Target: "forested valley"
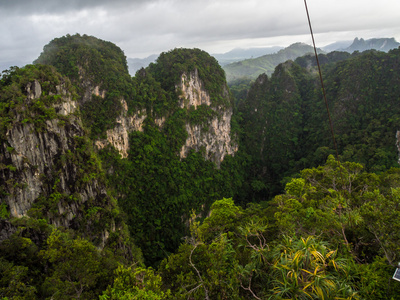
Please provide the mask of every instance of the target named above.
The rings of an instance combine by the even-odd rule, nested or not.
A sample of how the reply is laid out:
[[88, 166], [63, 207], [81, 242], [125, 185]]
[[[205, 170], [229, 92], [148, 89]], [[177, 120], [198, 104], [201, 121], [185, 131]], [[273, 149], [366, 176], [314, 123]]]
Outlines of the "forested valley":
[[157, 61], [130, 77], [124, 52], [113, 43], [77, 33], [52, 40], [33, 64], [2, 71], [0, 83], [0, 299], [391, 299], [400, 299], [400, 282], [391, 279], [400, 259], [400, 48], [389, 51], [335, 52], [319, 55], [337, 147], [336, 153], [314, 57], [307, 55], [279, 64], [271, 76], [262, 73], [256, 80], [240, 79], [227, 84], [224, 71], [213, 57], [200, 49], [175, 49], [161, 54]]

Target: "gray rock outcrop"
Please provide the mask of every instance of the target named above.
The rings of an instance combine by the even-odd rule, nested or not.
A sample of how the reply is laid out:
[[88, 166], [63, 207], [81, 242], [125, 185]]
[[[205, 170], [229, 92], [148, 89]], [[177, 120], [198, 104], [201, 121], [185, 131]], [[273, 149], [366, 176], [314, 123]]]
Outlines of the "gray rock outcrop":
[[[180, 107], [189, 109], [193, 106], [195, 110], [201, 105], [205, 105], [211, 108], [216, 114], [210, 118], [205, 123], [199, 124], [186, 123], [185, 127], [188, 134], [186, 141], [180, 152], [180, 157], [185, 158], [191, 149], [198, 151], [204, 149], [204, 155], [205, 159], [213, 161], [218, 167], [226, 155], [234, 155], [238, 149], [238, 145], [231, 137], [231, 119], [233, 112], [232, 107], [220, 105], [216, 107], [212, 105], [210, 94], [205, 88], [204, 84], [198, 74], [197, 69], [194, 72], [182, 75], [180, 82], [177, 88], [182, 92], [180, 98]], [[227, 86], [225, 86], [222, 97], [228, 99], [230, 98]], [[230, 103], [230, 99], [226, 102]]]
[[[34, 122], [21, 120], [20, 112], [15, 111], [16, 119], [11, 127], [6, 131], [6, 141], [0, 145], [0, 177], [3, 181], [3, 197], [2, 202], [7, 204], [11, 217], [22, 217], [35, 214], [35, 203], [40, 203], [39, 208], [40, 212], [52, 225], [70, 227], [79, 219], [83, 220], [88, 203], [101, 207], [108, 196], [104, 185], [96, 177], [96, 168], [93, 166], [93, 174], [87, 174], [84, 164], [79, 162], [78, 156], [86, 164], [92, 164], [90, 150], [84, 148], [90, 147], [90, 143], [85, 143], [85, 133], [80, 118], [76, 116], [77, 108], [77, 103], [73, 100], [71, 92], [66, 89], [64, 85], [56, 86], [58, 100], [51, 105], [57, 117], [40, 121], [40, 127]], [[19, 108], [22, 112], [28, 111], [33, 101], [40, 100], [42, 92], [40, 82], [36, 80], [27, 84], [26, 89], [27, 94], [25, 104]], [[102, 230], [104, 236], [108, 235]], [[104, 240], [99, 243], [104, 245]]]

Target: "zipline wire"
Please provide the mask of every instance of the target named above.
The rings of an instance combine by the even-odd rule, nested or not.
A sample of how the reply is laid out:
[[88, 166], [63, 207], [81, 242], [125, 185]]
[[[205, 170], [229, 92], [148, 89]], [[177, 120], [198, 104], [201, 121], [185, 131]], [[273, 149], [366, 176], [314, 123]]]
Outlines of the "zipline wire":
[[[326, 93], [323, 80], [322, 73], [318, 57], [317, 50], [314, 38], [312, 27], [306, 0], [304, 0], [307, 16], [308, 21], [311, 35], [314, 49], [315, 56], [317, 63], [323, 94], [329, 121], [330, 128], [333, 141], [336, 153], [336, 158], [338, 163], [341, 181], [342, 187], [343, 190], [344, 188], [344, 183], [342, 171], [341, 164], [339, 157], [337, 145], [335, 137], [333, 124], [331, 118], [330, 112], [326, 95]], [[349, 246], [345, 233], [343, 225], [342, 226], [342, 230], [344, 238], [345, 241], [347, 246], [350, 247]], [[348, 209], [347, 213], [350, 221], [351, 218], [350, 212]], [[348, 206], [347, 200], [346, 202], [346, 206]], [[350, 249], [349, 247], [350, 254], [351, 253], [352, 253]], [[344, 199], [348, 199], [345, 196]]]
[[[313, 32], [310, 18], [307, 4], [306, 0], [304, 0], [305, 7], [307, 15], [308, 22], [312, 39], [315, 56], [318, 68], [321, 85], [324, 99], [328, 116], [330, 128], [336, 154], [336, 156], [339, 166], [340, 167], [340, 162], [337, 145], [335, 137], [334, 129], [331, 117], [328, 103], [325, 89], [324, 84], [323, 78], [318, 56]], [[342, 175], [341, 168], [340, 168], [339, 169], [342, 177]], [[343, 177], [342, 179], [342, 185], [343, 183]]]

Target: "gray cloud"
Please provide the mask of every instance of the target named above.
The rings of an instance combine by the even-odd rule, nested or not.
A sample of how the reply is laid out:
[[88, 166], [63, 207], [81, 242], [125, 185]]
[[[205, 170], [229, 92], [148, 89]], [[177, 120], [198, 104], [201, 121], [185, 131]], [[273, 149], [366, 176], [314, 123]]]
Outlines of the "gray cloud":
[[[296, 41], [311, 43], [303, 0], [135, 0], [85, 0], [0, 0], [0, 33], [2, 40], [0, 47], [0, 65], [12, 61], [33, 61], [40, 53], [44, 45], [54, 38], [75, 33], [92, 35], [115, 43], [122, 48], [128, 57], [141, 57], [178, 47], [198, 47], [212, 53], [227, 51], [234, 47], [244, 47], [281, 45], [285, 46]], [[308, 0], [309, 9], [317, 42], [326, 43], [333, 42], [339, 39], [352, 39], [357, 36], [365, 38], [385, 36], [399, 39], [400, 27], [397, 13], [400, 9], [400, 0], [382, 0], [378, 2], [370, 0]]]
[[101, 7], [109, 9], [120, 9], [124, 7], [136, 5], [143, 5], [143, 4], [156, 2], [158, 0], [87, 0], [0, 0], [0, 8], [9, 12], [25, 15], [47, 13], [51, 13], [62, 14], [69, 11], [78, 11], [84, 9], [89, 9]]

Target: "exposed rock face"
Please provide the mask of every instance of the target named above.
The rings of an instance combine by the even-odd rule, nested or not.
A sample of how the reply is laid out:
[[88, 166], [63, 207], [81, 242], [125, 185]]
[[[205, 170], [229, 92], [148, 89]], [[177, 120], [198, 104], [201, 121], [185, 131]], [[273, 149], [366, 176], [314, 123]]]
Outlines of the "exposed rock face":
[[204, 125], [194, 125], [187, 123], [186, 125], [186, 129], [188, 133], [188, 137], [185, 144], [182, 148], [180, 154], [181, 158], [186, 157], [189, 151], [192, 149], [199, 151], [203, 148], [205, 151], [205, 158], [214, 162], [218, 167], [226, 155], [234, 155], [238, 149], [238, 145], [231, 140], [230, 123], [232, 115], [232, 109], [222, 112], [222, 117], [215, 117], [207, 124], [208, 130], [204, 131]]
[[123, 99], [121, 99], [123, 110], [121, 114], [116, 121], [117, 125], [113, 128], [106, 131], [107, 139], [105, 140], [100, 140], [95, 142], [96, 146], [101, 149], [110, 144], [119, 152], [122, 158], [126, 158], [128, 156], [129, 144], [129, 133], [133, 131], [143, 131], [142, 126], [145, 119], [147, 115], [145, 110], [138, 112], [132, 116], [127, 116], [128, 109], [127, 102]]
[[65, 147], [67, 134], [65, 131], [61, 133], [57, 125], [50, 121], [46, 121], [46, 132], [35, 134], [34, 129], [32, 124], [26, 124], [14, 127], [7, 133], [8, 137], [8, 142], [13, 149], [12, 153], [9, 153], [3, 148], [5, 159], [10, 161], [16, 169], [15, 173], [18, 174], [14, 180], [18, 184], [24, 185], [21, 187], [10, 187], [10, 195], [6, 197], [6, 202], [8, 203], [12, 217], [23, 217], [31, 207], [33, 202], [44, 192], [42, 188], [43, 181], [40, 175], [49, 173], [54, 159], [58, 152], [58, 146]]
[[[212, 160], [218, 167], [226, 155], [234, 155], [238, 148], [238, 144], [231, 139], [231, 119], [233, 111], [231, 107], [212, 107], [212, 103], [209, 92], [205, 88], [203, 83], [200, 79], [197, 70], [189, 74], [182, 74], [180, 82], [175, 88], [181, 91], [179, 106], [186, 109], [193, 107], [196, 109], [201, 105], [205, 105], [211, 108], [216, 114], [206, 122], [202, 124], [194, 124], [188, 123], [185, 125], [188, 137], [180, 152], [180, 157], [185, 158], [191, 149], [196, 151], [205, 150], [204, 155], [205, 159]], [[139, 111], [132, 116], [128, 116], [128, 107], [125, 100], [121, 99], [123, 110], [117, 121], [117, 125], [112, 129], [106, 131], [107, 136], [106, 140], [100, 140], [95, 142], [96, 146], [100, 149], [110, 144], [119, 152], [122, 158], [128, 157], [129, 143], [129, 133], [133, 131], [142, 131], [143, 123], [147, 116], [146, 110]], [[161, 129], [166, 120], [166, 117], [162, 117], [154, 120], [154, 121]], [[229, 98], [228, 88], [225, 86], [223, 94], [223, 98]]]
[[[188, 135], [185, 145], [181, 148], [180, 157], [185, 158], [192, 148], [196, 151], [204, 150], [205, 159], [212, 160], [218, 167], [226, 155], [234, 155], [238, 151], [238, 146], [236, 142], [232, 141], [231, 136], [231, 119], [233, 112], [232, 107], [213, 107], [209, 92], [205, 88], [203, 83], [199, 77], [196, 69], [195, 71], [189, 74], [182, 74], [180, 84], [176, 87], [182, 91], [180, 106], [188, 109], [193, 106], [196, 110], [199, 105], [207, 105], [218, 114], [201, 124], [195, 124], [187, 123], [186, 128]], [[225, 86], [223, 94], [223, 98], [229, 98], [228, 88]]]
[[[128, 156], [129, 144], [129, 133], [135, 131], [143, 131], [143, 123], [147, 116], [147, 113], [145, 109], [141, 110], [137, 112], [132, 116], [128, 116], [128, 107], [126, 101], [121, 98], [121, 102], [123, 110], [121, 114], [116, 121], [116, 126], [106, 132], [107, 136], [106, 140], [100, 140], [95, 142], [95, 144], [100, 150], [109, 144], [110, 144], [118, 151], [122, 158], [126, 158]], [[162, 117], [154, 120], [155, 124], [161, 128], [164, 125], [166, 118]]]
[[28, 83], [28, 84], [26, 87], [26, 91], [28, 95], [28, 99], [33, 100], [31, 99], [36, 99], [40, 97], [42, 92], [41, 86], [37, 79], [32, 82]]
[[[25, 216], [35, 200], [42, 194], [48, 192], [43, 190], [43, 176], [49, 176], [56, 156], [68, 150], [68, 140], [77, 135], [82, 135], [83, 131], [80, 125], [72, 123], [64, 128], [58, 125], [59, 119], [45, 120], [45, 130], [36, 133], [33, 123], [18, 124], [7, 131], [7, 142], [13, 150], [7, 149], [6, 144], [3, 144], [2, 150], [1, 160], [6, 161], [8, 165], [17, 169], [10, 173], [10, 178], [14, 185], [8, 184], [9, 194], [5, 199], [9, 206], [12, 217], [20, 217]], [[67, 91], [63, 91], [63, 102], [54, 106], [60, 115], [66, 116], [75, 112], [75, 105]], [[27, 85], [27, 104], [32, 100], [40, 98], [41, 93], [41, 88], [39, 83], [36, 79], [35, 81]], [[61, 86], [56, 88], [60, 91], [63, 90]]]
[[[53, 105], [54, 109], [60, 118], [46, 120], [39, 131], [34, 124], [27, 122], [18, 122], [6, 132], [7, 141], [0, 146], [0, 178], [5, 181], [5, 190], [7, 194], [4, 199], [9, 208], [11, 217], [25, 217], [36, 201], [42, 199], [52, 199], [54, 206], [51, 211], [44, 212], [50, 223], [59, 226], [71, 227], [72, 221], [83, 214], [82, 209], [89, 200], [96, 202], [104, 199], [107, 195], [104, 185], [100, 184], [96, 179], [81, 180], [81, 184], [76, 184], [82, 176], [79, 165], [68, 159], [68, 155], [77, 153], [77, 148], [83, 146], [77, 141], [85, 135], [80, 119], [75, 116], [76, 104], [72, 99], [71, 94], [62, 84], [57, 87], [57, 92], [62, 99]], [[32, 100], [38, 99], [41, 95], [40, 83], [36, 80], [27, 85], [26, 89], [27, 93], [26, 103], [27, 107]], [[67, 117], [62, 121], [62, 116]]]
[[180, 84], [176, 87], [182, 91], [180, 106], [182, 108], [189, 108], [193, 105], [196, 110], [198, 106], [204, 104], [210, 107], [211, 103], [211, 100], [208, 92], [204, 88], [203, 84], [199, 77], [197, 69], [193, 73], [187, 74], [184, 73], [181, 77]]

